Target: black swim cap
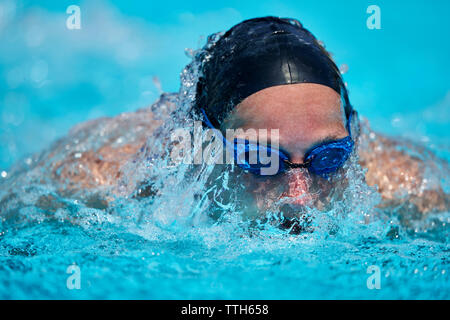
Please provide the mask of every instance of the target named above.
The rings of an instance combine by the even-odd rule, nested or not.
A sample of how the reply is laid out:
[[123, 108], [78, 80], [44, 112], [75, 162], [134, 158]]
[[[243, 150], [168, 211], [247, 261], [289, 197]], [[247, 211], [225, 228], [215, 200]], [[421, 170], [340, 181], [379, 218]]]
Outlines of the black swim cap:
[[205, 50], [205, 60], [200, 70], [200, 76], [197, 86], [195, 106], [197, 110], [203, 109], [214, 126], [219, 127], [221, 123], [233, 108], [246, 98], [254, 93], [266, 88], [279, 85], [301, 83], [313, 83], [325, 85], [333, 89], [340, 95], [344, 102], [345, 113], [348, 118], [352, 109], [348, 99], [348, 95], [339, 70], [328, 54], [313, 35], [300, 24], [298, 20], [273, 17], [265, 17], [246, 20], [234, 26], [228, 31], [214, 44]]

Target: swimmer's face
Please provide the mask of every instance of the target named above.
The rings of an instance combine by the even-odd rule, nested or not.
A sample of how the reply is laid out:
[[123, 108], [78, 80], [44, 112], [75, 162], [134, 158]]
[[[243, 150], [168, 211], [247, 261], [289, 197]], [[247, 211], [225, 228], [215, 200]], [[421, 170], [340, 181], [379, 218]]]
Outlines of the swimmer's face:
[[[249, 129], [267, 129], [270, 136], [270, 129], [279, 129], [279, 147], [290, 155], [290, 161], [294, 163], [303, 163], [305, 153], [313, 146], [325, 140], [336, 140], [349, 136], [345, 126], [345, 119], [340, 97], [333, 89], [322, 85], [314, 84], [294, 84], [271, 87], [257, 92], [243, 100], [223, 123], [222, 129], [234, 129], [241, 128], [245, 131]], [[319, 193], [324, 193], [328, 183], [325, 179], [313, 176], [306, 169], [297, 168], [275, 176], [256, 176], [250, 173], [242, 176], [248, 189], [252, 193], [259, 208], [263, 209], [280, 200], [293, 205], [301, 206], [310, 205], [316, 201]]]

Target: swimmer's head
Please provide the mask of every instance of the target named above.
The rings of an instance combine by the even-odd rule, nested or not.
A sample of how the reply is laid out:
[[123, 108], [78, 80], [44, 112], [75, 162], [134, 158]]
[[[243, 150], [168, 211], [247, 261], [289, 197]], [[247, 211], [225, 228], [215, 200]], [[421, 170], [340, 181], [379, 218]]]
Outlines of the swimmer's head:
[[[198, 82], [195, 108], [209, 126], [224, 129], [279, 129], [279, 150], [283, 150], [288, 156], [292, 169], [286, 171], [286, 174], [264, 177], [246, 175], [247, 190], [253, 192], [255, 201], [261, 209], [275, 203], [302, 206], [313, 204], [317, 199], [318, 194], [326, 189], [324, 185], [326, 180], [320, 181], [311, 176], [311, 166], [307, 158], [309, 152], [331, 141], [343, 141], [350, 137], [350, 119], [353, 112], [341, 74], [329, 55], [312, 34], [296, 20], [271, 17], [263, 17], [244, 21], [227, 31], [220, 39], [207, 49]], [[351, 152], [351, 148], [345, 150], [344, 141], [336, 149], [321, 149], [327, 152]], [[322, 174], [333, 165], [329, 160]], [[312, 169], [321, 168], [320, 163]], [[346, 157], [336, 159], [346, 161]]]
[[276, 86], [307, 83], [322, 85], [332, 89], [341, 97], [345, 115], [348, 118], [352, 110], [348, 97], [347, 91], [338, 68], [316, 38], [296, 20], [273, 17], [262, 17], [243, 21], [230, 29], [217, 41], [210, 47], [206, 49], [205, 59], [201, 67], [194, 108], [198, 111], [203, 110], [213, 125], [219, 127], [232, 110], [245, 99], [253, 94], [264, 89]]

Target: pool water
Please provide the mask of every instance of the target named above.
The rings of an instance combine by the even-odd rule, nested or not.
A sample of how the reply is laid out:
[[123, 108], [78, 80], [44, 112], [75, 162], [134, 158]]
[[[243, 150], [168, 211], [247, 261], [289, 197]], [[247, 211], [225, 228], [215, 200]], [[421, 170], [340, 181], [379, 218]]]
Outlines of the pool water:
[[[92, 125], [72, 130], [39, 152], [22, 158], [10, 167], [0, 183], [0, 299], [450, 299], [449, 259], [450, 211], [435, 212], [425, 217], [406, 219], [396, 208], [378, 209], [380, 198], [375, 189], [366, 185], [355, 154], [348, 162], [342, 175], [350, 182], [342, 197], [325, 211], [310, 209], [307, 213], [312, 222], [310, 231], [294, 234], [277, 226], [280, 218], [273, 212], [266, 212], [268, 220], [249, 220], [245, 218], [245, 208], [235, 201], [243, 187], [231, 184], [226, 170], [216, 178], [217, 184], [212, 188], [209, 180], [214, 174], [214, 166], [168, 165], [167, 145], [162, 142], [174, 129], [191, 125], [188, 118], [202, 53], [199, 49], [188, 54], [192, 62], [182, 71], [179, 94], [164, 94], [148, 108], [165, 121], [146, 140], [144, 145], [124, 169], [124, 173], [113, 187], [93, 187], [72, 191], [66, 181], [58, 179], [53, 164], [79, 157], [81, 153], [99, 148], [105, 141], [112, 141], [119, 146], [135, 140], [139, 133], [138, 127], [123, 132], [117, 129], [117, 122], [95, 121]], [[429, 172], [430, 179], [438, 179], [446, 193], [450, 192], [448, 160], [450, 143], [448, 124], [449, 99], [445, 96], [438, 104], [392, 118], [391, 134], [403, 132], [402, 136], [433, 151], [438, 157], [423, 155], [425, 162], [433, 161], [438, 171]], [[143, 195], [147, 180], [160, 192]], [[69, 172], [82, 172], [76, 161], [68, 164]], [[222, 192], [231, 190], [231, 196], [222, 197]], [[435, 119], [428, 114], [440, 114], [442, 119]], [[380, 279], [374, 289], [373, 275]], [[424, 124], [416, 128], [417, 121]]]

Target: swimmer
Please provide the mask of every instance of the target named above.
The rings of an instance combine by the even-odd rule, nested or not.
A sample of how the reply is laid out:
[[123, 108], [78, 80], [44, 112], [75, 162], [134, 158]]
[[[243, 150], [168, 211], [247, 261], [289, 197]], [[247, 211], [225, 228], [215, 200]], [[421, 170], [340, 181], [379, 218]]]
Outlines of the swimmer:
[[[217, 42], [204, 50], [208, 57], [201, 66], [201, 76], [198, 80], [195, 101], [192, 107], [192, 116], [203, 121], [205, 128], [215, 128], [224, 133], [226, 129], [241, 128], [245, 130], [252, 128], [279, 129], [279, 147], [273, 148], [269, 145], [259, 145], [253, 141], [246, 141], [244, 147], [252, 145], [256, 148], [266, 148], [279, 157], [279, 170], [273, 175], [260, 175], [261, 164], [245, 163], [240, 165], [239, 179], [247, 187], [249, 198], [257, 209], [264, 210], [281, 200], [290, 207], [315, 206], [324, 207], [341, 182], [333, 180], [333, 176], [341, 174], [352, 155], [356, 157], [365, 170], [365, 179], [368, 185], [376, 186], [382, 200], [378, 207], [394, 207], [407, 213], [416, 212], [419, 216], [427, 213], [449, 210], [449, 195], [444, 192], [438, 181], [425, 181], [425, 170], [434, 167], [408, 152], [408, 148], [419, 154], [427, 151], [412, 143], [401, 142], [371, 131], [367, 123], [362, 122], [350, 102], [346, 86], [338, 69], [328, 53], [312, 34], [296, 20], [273, 17], [264, 17], [243, 21], [224, 33]], [[86, 150], [77, 157], [70, 153], [52, 165], [52, 179], [64, 181], [67, 189], [74, 191], [88, 188], [114, 187], [124, 174], [124, 165], [134, 160], [147, 139], [163, 122], [160, 115], [156, 116], [148, 109], [141, 109], [134, 113], [123, 114], [115, 118], [99, 119], [77, 127], [70, 134], [85, 139], [99, 138], [97, 150]], [[108, 139], [101, 139], [100, 128], [109, 129]], [[127, 132], [131, 132], [129, 139], [125, 138], [118, 144], [115, 138], [125, 136]], [[63, 150], [50, 150], [51, 157]], [[107, 207], [108, 198], [100, 201]], [[219, 173], [222, 166], [217, 165]], [[116, 129], [117, 134], [110, 135]]]
[[[322, 176], [330, 177], [341, 169], [360, 138], [366, 143], [365, 148], [358, 148], [360, 164], [367, 169], [366, 180], [369, 185], [377, 185], [383, 200], [382, 206], [404, 206], [404, 211], [416, 211], [424, 213], [448, 208], [448, 197], [437, 183], [431, 188], [423, 187], [425, 165], [420, 159], [398, 150], [399, 143], [379, 135], [364, 137], [368, 130], [362, 130], [362, 138], [358, 116], [350, 103], [346, 87], [339, 71], [330, 56], [311, 33], [296, 20], [265, 17], [245, 21], [235, 26], [225, 33], [217, 43], [207, 50], [208, 60], [203, 66], [197, 90], [196, 110], [207, 120], [206, 125], [222, 130], [240, 128], [247, 130], [251, 128], [279, 129], [279, 148], [271, 151], [280, 153], [280, 174], [263, 177], [260, 172], [261, 164], [247, 164], [246, 190], [253, 190], [253, 197], [260, 210], [270, 208], [271, 202], [281, 199], [292, 205], [323, 205], [327, 194], [332, 188]], [[249, 140], [250, 144], [259, 145]], [[322, 199], [317, 198], [318, 193]]]

